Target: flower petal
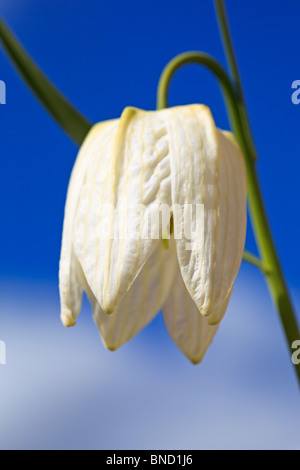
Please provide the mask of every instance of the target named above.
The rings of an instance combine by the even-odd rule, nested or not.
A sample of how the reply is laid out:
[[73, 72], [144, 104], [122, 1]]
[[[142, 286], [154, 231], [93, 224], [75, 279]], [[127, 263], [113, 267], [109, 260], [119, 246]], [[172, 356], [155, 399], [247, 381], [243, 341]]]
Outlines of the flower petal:
[[114, 312], [109, 315], [105, 314], [93, 294], [89, 288], [85, 279], [81, 278], [82, 284], [86, 291], [93, 306], [93, 313], [94, 319], [100, 331], [102, 339], [106, 347], [111, 350], [115, 350], [134, 336], [152, 320], [165, 302], [169, 294], [178, 262], [177, 261], [175, 244], [171, 245], [168, 250], [164, 249], [162, 243], [159, 243], [154, 251], [150, 256], [127, 293], [121, 300]]
[[62, 321], [65, 326], [73, 326], [81, 308], [82, 288], [77, 277], [76, 259], [74, 255], [73, 246], [73, 227], [81, 191], [85, 178], [88, 166], [98, 150], [99, 143], [109, 128], [113, 126], [113, 120], [107, 122], [98, 124], [91, 129], [81, 148], [75, 163], [70, 180], [65, 208], [65, 212], [62, 241], [59, 271], [59, 285], [61, 304], [61, 317]]
[[178, 263], [177, 263], [176, 272], [171, 290], [166, 302], [163, 307], [163, 315], [166, 326], [171, 337], [182, 352], [195, 364], [199, 363], [205, 354], [207, 349], [211, 343], [218, 328], [218, 325], [209, 325], [207, 318], [201, 315], [196, 305], [192, 299], [184, 284]]
[[157, 234], [156, 239], [147, 238], [145, 231], [151, 214], [155, 213], [159, 204], [170, 205], [171, 192], [170, 183], [169, 148], [165, 123], [160, 114], [142, 111], [132, 108], [126, 108], [115, 126], [110, 129], [106, 138], [101, 141], [88, 167], [79, 202], [73, 235], [74, 250], [91, 290], [105, 313], [113, 312], [138, 275], [146, 261], [160, 241], [159, 239], [170, 219], [170, 215], [160, 224], [159, 217], [152, 219], [151, 229]]
[[[193, 215], [191, 226], [191, 234], [188, 238], [184, 232], [181, 237], [176, 239], [178, 258], [182, 276], [186, 286], [201, 313], [207, 317], [210, 324], [217, 324], [224, 315], [242, 258], [246, 231], [246, 174], [242, 154], [232, 134], [220, 131], [216, 128], [209, 109], [201, 105], [194, 105], [169, 109], [170, 160], [172, 183], [172, 204], [182, 206], [192, 204], [194, 212], [197, 205], [203, 208], [203, 223]], [[175, 236], [182, 228], [182, 220], [175, 211], [173, 215]]]

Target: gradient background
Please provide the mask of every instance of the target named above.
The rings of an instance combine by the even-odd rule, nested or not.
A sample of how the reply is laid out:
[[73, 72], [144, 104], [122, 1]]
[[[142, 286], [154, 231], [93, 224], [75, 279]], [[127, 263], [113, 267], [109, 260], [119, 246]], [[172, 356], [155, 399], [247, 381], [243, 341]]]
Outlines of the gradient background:
[[[103, 347], [86, 301], [76, 328], [68, 330], [60, 325], [57, 276], [65, 195], [77, 149], [49, 117], [24, 85], [0, 49], [0, 77], [7, 85], [7, 105], [0, 106], [1, 140], [0, 181], [1, 221], [0, 244], [0, 338], [7, 344], [7, 364], [0, 367], [0, 448], [5, 449], [193, 449], [240, 449], [300, 449], [300, 416], [298, 388], [281, 330], [263, 279], [257, 269], [243, 263], [227, 314], [212, 346], [199, 367], [192, 366], [172, 343], [159, 316], [133, 340], [113, 354]], [[204, 50], [225, 64], [212, 1], [202, 0], [103, 1], [96, 0], [1, 0], [0, 14], [43, 70], [80, 110], [94, 122], [119, 116], [126, 105], [155, 109], [157, 83], [163, 67], [174, 55], [187, 50]], [[299, 37], [300, 5], [298, 0], [227, 0], [227, 7], [259, 158], [258, 168], [272, 228], [296, 308], [300, 312], [299, 241], [300, 106], [291, 104], [291, 83], [299, 78]], [[218, 127], [228, 128], [228, 121], [218, 86], [208, 72], [197, 66], [188, 66], [177, 73], [170, 90], [170, 105], [201, 102], [210, 106]], [[249, 223], [246, 248], [256, 251]]]

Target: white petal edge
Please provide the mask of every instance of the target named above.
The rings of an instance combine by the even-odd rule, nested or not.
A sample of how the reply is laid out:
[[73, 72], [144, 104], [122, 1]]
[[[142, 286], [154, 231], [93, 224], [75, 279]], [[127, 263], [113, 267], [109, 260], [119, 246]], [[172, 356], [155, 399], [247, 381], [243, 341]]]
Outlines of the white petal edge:
[[170, 245], [168, 249], [164, 249], [161, 241], [157, 246], [155, 250], [150, 256], [132, 285], [113, 312], [109, 315], [104, 313], [89, 287], [82, 271], [81, 272], [81, 282], [88, 295], [93, 307], [93, 314], [94, 320], [100, 332], [104, 345], [110, 350], [115, 350], [133, 337], [150, 322], [161, 308], [169, 294], [177, 264], [176, 251], [174, 244]]
[[177, 263], [176, 272], [171, 290], [166, 302], [163, 307], [163, 316], [168, 331], [172, 339], [178, 347], [183, 353], [192, 363], [197, 364], [201, 361], [213, 339], [219, 325], [209, 325], [206, 317], [202, 316], [187, 290], [182, 278], [179, 266]]
[[[221, 320], [226, 310], [243, 254], [246, 229], [246, 173], [242, 154], [231, 133], [218, 131], [208, 108], [202, 104], [168, 109], [169, 115], [168, 121], [170, 140], [170, 154], [172, 194], [172, 204], [183, 207], [185, 204], [204, 205], [204, 224], [196, 224], [197, 220], [193, 216], [191, 240], [183, 236], [176, 240], [178, 259], [184, 283], [202, 315], [207, 316], [210, 324], [216, 324]], [[174, 212], [174, 231], [180, 230], [181, 221]], [[187, 249], [192, 242], [197, 249]], [[203, 236], [200, 234], [204, 226]], [[199, 245], [199, 240], [204, 242]]]
[[78, 207], [78, 203], [88, 167], [91, 161], [97, 154], [99, 145], [104, 136], [110, 128], [114, 126], [114, 121], [109, 121], [93, 126], [81, 147], [74, 165], [69, 183], [65, 207], [65, 212], [59, 268], [59, 286], [61, 309], [61, 319], [63, 324], [68, 327], [74, 326], [81, 307], [82, 293], [82, 288], [78, 280], [77, 273], [77, 266], [73, 248], [73, 231], [76, 214]]

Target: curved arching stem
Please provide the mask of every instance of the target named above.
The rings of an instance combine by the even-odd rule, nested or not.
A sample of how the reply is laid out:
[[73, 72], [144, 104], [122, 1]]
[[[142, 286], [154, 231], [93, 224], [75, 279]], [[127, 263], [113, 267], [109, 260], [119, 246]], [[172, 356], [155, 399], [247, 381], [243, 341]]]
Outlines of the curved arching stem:
[[[159, 81], [157, 95], [157, 109], [162, 109], [168, 106], [168, 94], [172, 78], [179, 69], [184, 66], [190, 64], [197, 64], [205, 67], [215, 76], [220, 86], [225, 102], [228, 115], [231, 125], [244, 154], [247, 168], [248, 176], [252, 175], [253, 159], [252, 149], [249, 149], [247, 136], [244, 131], [243, 120], [241, 119], [240, 110], [236, 97], [236, 92], [232, 83], [223, 67], [211, 56], [201, 52], [193, 51], [180, 54], [173, 59], [167, 64], [162, 73]], [[249, 188], [249, 180], [248, 185]]]
[[[245, 125], [246, 114], [240, 110], [245, 109], [241, 104], [241, 98], [237, 87], [233, 85], [226, 72], [217, 61], [207, 54], [193, 51], [181, 54], [174, 58], [164, 69], [159, 81], [157, 99], [157, 108], [161, 109], [168, 106], [168, 93], [171, 81], [176, 71], [185, 65], [195, 63], [203, 66], [210, 70], [217, 79], [222, 91], [232, 128], [238, 140], [244, 155], [247, 171], [248, 199], [250, 216], [256, 241], [261, 258], [258, 264], [265, 276], [271, 296], [276, 307], [280, 318], [291, 358], [292, 352], [292, 345], [294, 341], [300, 338], [299, 328], [275, 246], [265, 210], [255, 166], [254, 147], [249, 129], [249, 124]], [[300, 385], [300, 364], [294, 364], [298, 380]]]
[[210, 70], [216, 77], [222, 90], [229, 114], [230, 119], [234, 125], [239, 125], [235, 122], [236, 116], [236, 112], [232, 109], [231, 102], [236, 106], [235, 99], [235, 93], [230, 80], [228, 77], [226, 72], [223, 68], [214, 58], [207, 54], [196, 51], [191, 51], [180, 54], [171, 60], [164, 69], [160, 77], [157, 93], [157, 109], [162, 109], [168, 107], [168, 93], [171, 81], [176, 72], [182, 67], [189, 64], [198, 64], [203, 66]]

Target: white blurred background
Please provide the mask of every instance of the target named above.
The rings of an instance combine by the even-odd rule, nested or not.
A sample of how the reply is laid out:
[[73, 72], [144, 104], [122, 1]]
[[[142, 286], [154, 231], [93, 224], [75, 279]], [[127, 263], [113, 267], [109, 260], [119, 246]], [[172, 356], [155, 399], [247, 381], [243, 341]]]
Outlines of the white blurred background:
[[169, 338], [160, 315], [132, 341], [113, 353], [106, 350], [102, 344], [87, 302], [74, 329], [66, 329], [60, 324], [58, 295], [56, 284], [38, 282], [32, 283], [1, 281], [0, 338], [7, 343], [7, 365], [0, 365], [0, 449], [300, 449], [300, 423], [299, 392], [278, 322], [263, 281], [258, 275], [254, 276], [255, 268], [244, 266], [241, 270], [229, 308], [213, 343], [200, 366], [193, 366], [182, 355]]

